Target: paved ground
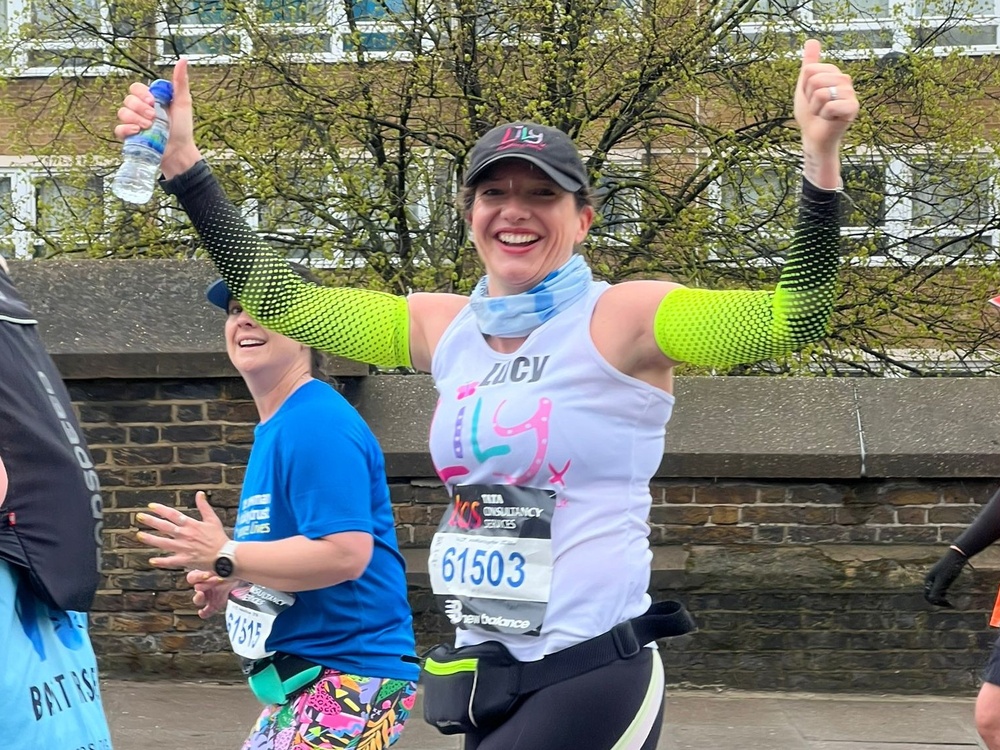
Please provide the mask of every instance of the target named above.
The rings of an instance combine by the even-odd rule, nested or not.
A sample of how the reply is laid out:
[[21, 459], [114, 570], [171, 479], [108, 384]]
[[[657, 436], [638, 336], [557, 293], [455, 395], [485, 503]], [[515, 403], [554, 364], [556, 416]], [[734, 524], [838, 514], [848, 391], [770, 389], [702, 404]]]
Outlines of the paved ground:
[[[972, 722], [973, 698], [910, 697], [878, 695], [828, 695], [797, 693], [756, 693], [733, 691], [674, 691], [669, 693], [665, 724], [658, 750], [957, 750], [961, 748], [980, 748]], [[245, 686], [200, 682], [152, 682], [104, 681], [103, 686], [105, 706], [112, 729], [115, 750], [148, 750], [152, 747], [174, 750], [201, 748], [238, 750], [257, 711], [256, 701]], [[418, 703], [417, 712], [392, 750], [457, 750], [461, 746], [455, 738], [442, 736], [421, 721]]]

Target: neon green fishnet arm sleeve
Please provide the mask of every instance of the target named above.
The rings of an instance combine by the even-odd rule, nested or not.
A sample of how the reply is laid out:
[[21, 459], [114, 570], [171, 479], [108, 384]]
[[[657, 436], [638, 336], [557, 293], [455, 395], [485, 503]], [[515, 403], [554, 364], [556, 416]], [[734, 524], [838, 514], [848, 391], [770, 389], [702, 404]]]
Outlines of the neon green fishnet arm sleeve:
[[837, 192], [820, 190], [804, 180], [796, 230], [778, 283], [774, 291], [675, 289], [665, 296], [654, 317], [654, 336], [662, 352], [673, 360], [707, 366], [724, 367], [781, 356], [825, 336], [833, 305], [840, 244], [838, 214], [839, 196]]
[[226, 196], [206, 163], [200, 162], [185, 173], [161, 184], [167, 192], [176, 195], [195, 226], [208, 252], [235, 298], [261, 325], [320, 350], [351, 359], [386, 367], [410, 366], [408, 305], [404, 297], [368, 290], [319, 286], [301, 279], [282, 257], [261, 240]]

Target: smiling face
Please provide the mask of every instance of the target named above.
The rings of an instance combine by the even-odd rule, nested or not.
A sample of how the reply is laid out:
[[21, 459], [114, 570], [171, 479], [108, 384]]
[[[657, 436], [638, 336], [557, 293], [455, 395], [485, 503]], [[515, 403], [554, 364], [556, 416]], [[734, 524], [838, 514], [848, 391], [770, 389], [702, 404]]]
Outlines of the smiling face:
[[497, 162], [475, 187], [475, 197], [467, 219], [471, 228], [473, 241], [487, 271], [490, 296], [504, 296], [527, 291], [569, 260], [575, 247], [585, 239], [594, 217], [591, 206], [578, 207], [575, 195], [562, 189], [540, 170], [524, 160], [512, 158]]
[[309, 348], [287, 337], [262, 327], [244, 311], [237, 300], [229, 300], [228, 313], [225, 325], [225, 336], [228, 356], [233, 365], [245, 379], [258, 379], [263, 377], [280, 378], [294, 368], [301, 367], [307, 375], [310, 371], [311, 355]]

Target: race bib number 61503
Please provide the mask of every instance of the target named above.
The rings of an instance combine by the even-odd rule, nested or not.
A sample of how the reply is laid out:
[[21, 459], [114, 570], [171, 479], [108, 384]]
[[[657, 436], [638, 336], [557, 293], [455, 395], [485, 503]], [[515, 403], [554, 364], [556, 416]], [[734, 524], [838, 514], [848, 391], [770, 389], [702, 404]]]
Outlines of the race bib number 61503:
[[553, 561], [551, 535], [551, 523], [555, 497], [553, 491], [508, 485], [463, 485], [455, 488], [452, 502], [432, 539], [428, 563], [432, 589], [439, 603], [451, 622], [460, 628], [481, 628], [495, 632], [538, 634], [550, 596]]

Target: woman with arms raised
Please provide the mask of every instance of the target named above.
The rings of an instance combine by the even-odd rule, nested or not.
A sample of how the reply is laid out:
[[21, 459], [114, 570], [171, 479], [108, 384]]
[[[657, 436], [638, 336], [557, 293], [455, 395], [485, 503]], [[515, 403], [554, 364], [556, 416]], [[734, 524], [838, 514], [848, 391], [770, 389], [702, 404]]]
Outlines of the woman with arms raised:
[[[329, 288], [303, 283], [283, 259], [256, 236], [222, 192], [194, 143], [186, 63], [177, 64], [171, 134], [163, 164], [164, 188], [178, 197], [231, 290], [262, 324], [320, 349], [382, 366], [409, 366], [432, 373], [440, 396], [430, 435], [430, 453], [453, 502], [432, 542], [429, 567], [434, 590], [457, 631], [458, 653], [452, 662], [427, 661], [427, 715], [444, 731], [462, 731], [469, 750], [655, 748], [663, 706], [663, 670], [654, 648], [621, 647], [622, 633], [650, 608], [649, 482], [662, 457], [666, 424], [673, 408], [673, 368], [681, 361], [720, 367], [778, 356], [823, 337], [832, 306], [839, 255], [838, 197], [840, 140], [859, 110], [849, 76], [821, 61], [819, 43], [811, 40], [805, 46], [793, 107], [801, 131], [805, 173], [798, 224], [779, 282], [774, 291], [707, 291], [659, 281], [597, 283], [578, 248], [584, 244], [594, 218], [589, 177], [573, 142], [559, 130], [524, 121], [501, 125], [482, 136], [470, 153], [460, 199], [485, 274], [470, 297], [420, 292], [405, 298], [361, 289]], [[561, 654], [593, 656], [611, 643], [618, 656], [594, 658], [593, 668], [523, 692], [490, 716], [479, 715], [468, 695], [456, 690], [454, 717], [439, 716], [440, 683], [483, 657], [485, 643], [498, 645], [489, 660], [516, 659], [509, 668], [559, 676], [568, 672]], [[134, 84], [119, 113], [118, 137], [126, 137], [151, 124], [153, 102], [145, 86]]]

